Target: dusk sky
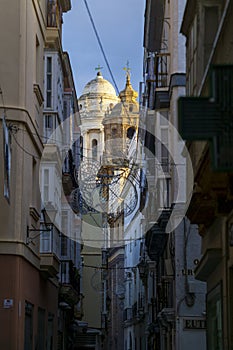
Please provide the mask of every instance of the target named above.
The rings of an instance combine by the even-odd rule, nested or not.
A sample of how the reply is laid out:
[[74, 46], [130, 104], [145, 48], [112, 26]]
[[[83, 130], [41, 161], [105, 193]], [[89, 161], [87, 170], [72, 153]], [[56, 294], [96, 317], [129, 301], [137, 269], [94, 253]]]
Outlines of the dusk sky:
[[[123, 90], [125, 83], [125, 71], [123, 70], [128, 60], [131, 70], [131, 81], [134, 89], [139, 91], [139, 83], [142, 79], [143, 43], [143, 26], [145, 6], [145, 0], [87, 0], [88, 5], [91, 13], [106, 55], [119, 91]], [[72, 0], [72, 10], [64, 15], [63, 36], [63, 49], [69, 53], [78, 97], [80, 96], [86, 83], [95, 77], [97, 73], [95, 69], [98, 65], [103, 67], [102, 71], [103, 77], [113, 83], [97, 40], [90, 20], [83, 0]]]

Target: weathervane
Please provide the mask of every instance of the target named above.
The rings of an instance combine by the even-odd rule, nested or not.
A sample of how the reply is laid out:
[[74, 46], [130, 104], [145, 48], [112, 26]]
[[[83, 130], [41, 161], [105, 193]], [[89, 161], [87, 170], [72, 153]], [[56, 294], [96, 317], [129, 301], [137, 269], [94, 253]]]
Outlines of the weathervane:
[[126, 71], [126, 77], [130, 78], [128, 77], [130, 77], [130, 73], [131, 69], [129, 66], [129, 60], [127, 60], [126, 67], [125, 67], [122, 69]]

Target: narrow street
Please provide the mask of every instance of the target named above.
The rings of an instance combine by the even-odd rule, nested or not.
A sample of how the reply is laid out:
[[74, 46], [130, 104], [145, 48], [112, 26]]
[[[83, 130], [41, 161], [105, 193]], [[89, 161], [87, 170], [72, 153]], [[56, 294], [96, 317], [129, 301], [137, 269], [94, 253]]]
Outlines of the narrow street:
[[1, 45], [0, 62], [0, 164], [0, 279], [0, 350], [233, 350], [233, 204], [233, 0], [120, 0], [116, 2], [103, 0], [0, 0], [0, 41]]

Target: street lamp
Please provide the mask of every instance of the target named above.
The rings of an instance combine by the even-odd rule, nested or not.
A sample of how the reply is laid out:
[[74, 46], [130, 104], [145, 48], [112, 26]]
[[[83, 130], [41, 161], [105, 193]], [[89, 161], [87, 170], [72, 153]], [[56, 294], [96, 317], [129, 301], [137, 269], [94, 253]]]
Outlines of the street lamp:
[[137, 266], [139, 271], [139, 275], [142, 280], [143, 284], [145, 284], [147, 280], [149, 270], [148, 265], [145, 259], [145, 257], [143, 257], [140, 261]]
[[[44, 223], [46, 228], [35, 229], [33, 228], [29, 228], [29, 226], [27, 226], [27, 236], [26, 243], [27, 245], [31, 243], [33, 240], [39, 236], [44, 232], [51, 232], [54, 221], [56, 216], [57, 210], [51, 205], [47, 206], [49, 207], [44, 208], [41, 210], [43, 217], [43, 221]], [[38, 234], [33, 236], [34, 237], [30, 237], [30, 233], [33, 232], [38, 232]]]

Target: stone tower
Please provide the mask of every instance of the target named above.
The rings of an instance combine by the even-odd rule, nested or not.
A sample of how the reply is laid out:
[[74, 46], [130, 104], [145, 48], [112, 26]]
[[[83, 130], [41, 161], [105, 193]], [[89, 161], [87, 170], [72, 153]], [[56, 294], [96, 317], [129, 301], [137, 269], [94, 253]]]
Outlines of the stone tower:
[[96, 77], [86, 84], [84, 88], [83, 92], [78, 101], [80, 109], [81, 125], [81, 132], [83, 140], [82, 144], [83, 146], [83, 156], [95, 160], [100, 161], [103, 152], [104, 144], [104, 128], [102, 122], [106, 113], [109, 113], [115, 104], [119, 102], [119, 98], [117, 96], [114, 88], [111, 83], [104, 79], [100, 71], [99, 70]]
[[132, 87], [130, 80], [130, 76], [127, 72], [125, 89], [121, 91], [119, 95], [120, 102], [116, 104], [112, 110], [107, 112], [103, 120], [104, 132], [104, 139], [105, 147], [103, 160], [102, 165], [114, 166], [118, 165], [121, 166], [126, 166], [128, 162], [127, 158], [129, 154], [129, 145], [134, 136], [136, 136], [138, 128], [139, 116], [139, 106], [136, 100], [138, 94]]

